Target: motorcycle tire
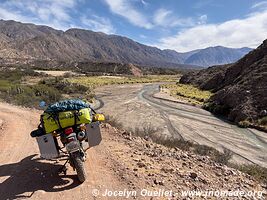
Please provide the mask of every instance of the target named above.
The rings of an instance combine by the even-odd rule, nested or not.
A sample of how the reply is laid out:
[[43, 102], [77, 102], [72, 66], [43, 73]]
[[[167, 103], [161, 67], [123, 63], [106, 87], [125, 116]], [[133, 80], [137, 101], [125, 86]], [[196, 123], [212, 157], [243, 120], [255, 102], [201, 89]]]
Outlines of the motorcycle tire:
[[84, 167], [83, 162], [81, 159], [81, 157], [77, 156], [76, 155], [73, 159], [73, 163], [77, 173], [78, 179], [80, 182], [84, 182], [86, 179], [86, 172]]

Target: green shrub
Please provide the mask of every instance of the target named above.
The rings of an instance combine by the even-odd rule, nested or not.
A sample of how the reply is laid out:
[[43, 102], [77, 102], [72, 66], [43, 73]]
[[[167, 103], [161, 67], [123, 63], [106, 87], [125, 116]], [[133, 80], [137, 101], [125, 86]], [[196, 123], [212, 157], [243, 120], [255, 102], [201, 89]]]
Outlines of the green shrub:
[[34, 94], [36, 97], [40, 97], [38, 99], [46, 101], [47, 103], [51, 103], [57, 101], [61, 99], [61, 93], [55, 88], [50, 87], [45, 85], [34, 85], [33, 87], [32, 85], [33, 92], [34, 90]]
[[19, 83], [22, 78], [22, 77], [27, 76], [37, 76], [40, 74], [36, 72], [33, 71], [35, 70], [29, 69], [4, 69], [6, 70], [1, 70], [0, 73], [0, 78], [1, 80], [5, 80], [9, 81], [13, 83]]
[[76, 83], [72, 83], [67, 80], [65, 80], [61, 78], [55, 77], [56, 78], [45, 79], [40, 81], [39, 84], [43, 85], [47, 85], [51, 87], [56, 88], [58, 90], [64, 92], [62, 93], [71, 94], [80, 93], [82, 94], [87, 92], [87, 93], [89, 92], [89, 88], [83, 85]]
[[43, 100], [47, 102], [47, 103], [51, 103], [60, 100], [62, 96], [60, 92], [56, 89], [45, 85], [35, 85], [31, 86], [23, 85], [15, 84], [17, 85], [11, 85], [6, 88], [6, 90], [0, 93], [0, 97], [10, 103], [14, 103], [20, 105], [30, 107], [34, 107], [38, 105], [39, 101]]
[[12, 85], [13, 84], [9, 82], [11, 81], [5, 80], [0, 80], [0, 92], [3, 91], [1, 92], [5, 92], [9, 90], [9, 89]]

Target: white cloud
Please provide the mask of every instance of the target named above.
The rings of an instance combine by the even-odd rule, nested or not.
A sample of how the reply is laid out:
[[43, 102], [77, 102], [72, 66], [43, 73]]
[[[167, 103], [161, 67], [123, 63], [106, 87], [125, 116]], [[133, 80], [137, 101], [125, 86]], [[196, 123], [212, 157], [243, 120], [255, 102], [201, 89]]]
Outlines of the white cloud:
[[146, 0], [141, 0], [141, 2], [144, 6], [148, 6], [150, 4], [145, 1]]
[[[146, 29], [150, 29], [158, 27], [187, 27], [192, 26], [198, 23], [198, 19], [186, 18], [180, 18], [174, 15], [172, 11], [162, 8], [156, 10], [153, 16], [149, 16], [143, 13], [139, 10], [134, 7], [134, 1], [122, 0], [105, 0], [106, 4], [108, 5], [111, 12], [122, 17], [126, 19], [131, 23], [136, 26], [141, 27]], [[141, 3], [145, 6], [149, 5], [145, 1], [141, 0]]]
[[236, 19], [227, 21], [223, 23], [217, 24], [206, 24], [198, 25], [194, 27], [182, 30], [175, 35], [165, 38], [161, 38], [159, 42], [156, 46], [163, 48], [174, 49], [178, 51], [187, 51], [200, 48], [205, 48], [211, 46], [215, 46], [219, 45], [236, 48], [245, 46], [254, 48], [258, 46], [263, 40], [267, 38], [267, 10], [261, 12], [253, 13], [243, 19]]
[[267, 1], [260, 1], [262, 2], [258, 2], [254, 4], [253, 4], [251, 8], [254, 9], [263, 9], [267, 8]]
[[85, 16], [81, 17], [81, 21], [85, 27], [86, 27], [92, 30], [102, 32], [109, 34], [111, 34], [115, 33], [115, 30], [110, 21], [110, 20], [105, 18], [94, 15], [89, 18], [88, 18]]
[[156, 11], [154, 17], [154, 23], [160, 25], [164, 24], [167, 19], [167, 18], [172, 12], [168, 10], [164, 9], [160, 9]]
[[55, 28], [64, 30], [70, 27], [69, 24], [71, 21], [71, 14], [72, 10], [76, 5], [77, 1], [73, 0], [34, 0], [36, 1], [28, 0], [20, 1], [12, 0], [4, 1], [0, 6], [0, 18], [8, 20], [14, 20], [24, 22], [40, 24], [51, 26]]
[[105, 0], [105, 1], [109, 7], [112, 12], [123, 17], [136, 26], [148, 29], [151, 29], [153, 26], [153, 24], [149, 22], [145, 15], [144, 15], [136, 9], [133, 6], [128, 0]]
[[[34, 0], [36, 1], [29, 0], [19, 1], [13, 0], [9, 0], [11, 1], [6, 1], [2, 6], [6, 8], [6, 9], [15, 10], [20, 10], [21, 12], [30, 11], [30, 14], [32, 14], [36, 15], [42, 19], [54, 18], [55, 19], [63, 21], [67, 21], [70, 19], [70, 15], [71, 9], [75, 7], [77, 1], [73, 0], [44, 0]], [[44, 14], [46, 14], [46, 18], [44, 18]]]
[[[108, 33], [114, 33], [115, 29], [113, 28], [111, 23], [108, 19], [93, 15], [89, 17], [78, 15], [73, 18], [73, 14], [76, 10], [77, 4], [84, 0], [81, 0], [26, 0], [20, 1], [14, 0], [5, 1], [0, 4], [0, 19], [11, 20], [30, 23], [39, 24], [50, 26], [57, 29], [64, 30], [74, 27], [89, 28], [93, 30]], [[78, 17], [82, 19], [81, 24], [74, 23]]]
[[180, 26], [184, 27], [189, 26], [193, 26], [195, 23], [193, 19], [191, 18], [179, 18], [173, 15], [173, 12], [170, 10], [168, 10], [161, 8], [155, 12], [153, 19], [153, 23], [158, 26], [167, 27], [175, 27]]
[[206, 24], [208, 18], [207, 15], [201, 15], [198, 20], [198, 24]]
[[13, 20], [19, 21], [21, 20], [26, 21], [30, 20], [28, 18], [21, 15], [20, 13], [16, 12], [11, 12], [5, 9], [0, 7], [0, 19], [9, 20]]

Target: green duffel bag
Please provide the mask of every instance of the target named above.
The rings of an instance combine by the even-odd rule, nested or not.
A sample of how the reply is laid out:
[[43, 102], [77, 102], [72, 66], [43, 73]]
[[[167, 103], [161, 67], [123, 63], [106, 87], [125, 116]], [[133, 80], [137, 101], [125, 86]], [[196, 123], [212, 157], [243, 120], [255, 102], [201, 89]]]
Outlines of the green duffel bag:
[[41, 121], [43, 125], [43, 127], [46, 133], [50, 133], [56, 130], [63, 128], [69, 127], [80, 124], [84, 123], [86, 124], [91, 123], [91, 121], [90, 108], [85, 108], [78, 111], [74, 110], [72, 111], [68, 111], [60, 112], [56, 114], [50, 113], [46, 113], [46, 112], [41, 115]]

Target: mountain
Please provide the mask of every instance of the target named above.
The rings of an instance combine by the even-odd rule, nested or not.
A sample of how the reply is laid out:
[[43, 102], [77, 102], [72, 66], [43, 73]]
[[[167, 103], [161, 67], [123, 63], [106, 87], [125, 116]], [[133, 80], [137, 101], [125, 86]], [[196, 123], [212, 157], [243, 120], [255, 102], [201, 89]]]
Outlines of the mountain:
[[213, 90], [215, 93], [211, 98], [207, 108], [213, 112], [226, 115], [231, 121], [239, 122], [244, 120], [255, 121], [267, 115], [266, 107], [267, 109], [267, 39], [260, 46], [235, 63], [229, 65], [212, 67], [196, 72], [191, 72], [183, 76], [180, 80], [181, 83], [188, 83], [193, 84], [203, 89]]
[[45, 26], [40, 26], [32, 24], [26, 24], [18, 22], [0, 20], [0, 59], [2, 60], [19, 59], [46, 60], [69, 61], [82, 61], [105, 62], [132, 63], [139, 65], [150, 65], [159, 67], [170, 66], [174, 67], [181, 66], [178, 53], [170, 54], [157, 48], [144, 45], [127, 38], [115, 35], [107, 35], [102, 33], [79, 29], [70, 29], [64, 32]]
[[235, 62], [241, 58], [252, 50], [251, 48], [228, 48], [220, 46], [215, 46], [217, 47], [211, 47], [204, 49], [197, 51], [199, 52], [194, 53], [183, 61], [185, 62], [183, 63], [187, 64], [203, 66], [221, 65]]
[[79, 62], [83, 61], [98, 62], [131, 63], [143, 66], [168, 67], [178, 67], [207, 66], [214, 64], [221, 64], [235, 61], [246, 53], [250, 49], [231, 49], [223, 47], [215, 47], [183, 53], [179, 53], [173, 50], [161, 50], [155, 47], [147, 46], [134, 41], [128, 38], [116, 35], [108, 35], [103, 33], [80, 29], [70, 29], [66, 31], [56, 30], [50, 27], [11, 21], [0, 20], [0, 63], [18, 63], [26, 60], [41, 61], [57, 61], [66, 62], [75, 61]]

